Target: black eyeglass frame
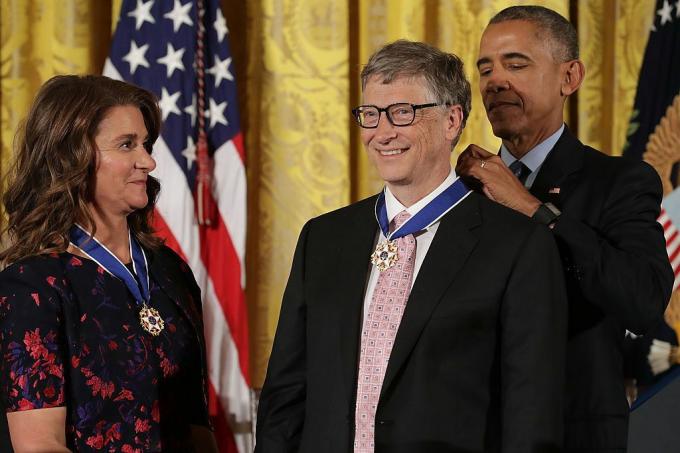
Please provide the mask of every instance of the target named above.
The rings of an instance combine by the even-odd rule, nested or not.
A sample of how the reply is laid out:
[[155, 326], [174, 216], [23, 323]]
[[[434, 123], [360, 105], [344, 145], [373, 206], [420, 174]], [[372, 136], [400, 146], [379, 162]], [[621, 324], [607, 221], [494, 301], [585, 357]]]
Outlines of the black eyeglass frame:
[[[448, 103], [436, 103], [414, 104], [403, 102], [391, 104], [383, 108], [381, 108], [375, 105], [367, 104], [369, 105], [361, 105], [351, 110], [354, 117], [359, 126], [368, 129], [378, 128], [382, 112], [385, 112], [387, 118], [391, 125], [398, 127], [403, 127], [410, 126], [415, 120], [417, 111], [420, 109], [444, 105], [448, 105]], [[405, 124], [395, 124], [388, 110], [397, 105], [408, 105], [412, 107], [413, 111], [413, 117], [409, 123]], [[359, 109], [364, 107], [370, 107], [375, 108], [378, 112], [378, 119], [375, 126], [364, 126], [359, 119]]]

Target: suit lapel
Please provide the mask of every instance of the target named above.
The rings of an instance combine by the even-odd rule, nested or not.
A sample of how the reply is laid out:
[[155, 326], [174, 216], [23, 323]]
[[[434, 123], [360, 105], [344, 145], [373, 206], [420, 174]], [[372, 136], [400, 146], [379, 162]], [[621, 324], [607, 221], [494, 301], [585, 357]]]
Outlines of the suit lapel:
[[477, 243], [477, 237], [470, 231], [481, 222], [478, 200], [475, 194], [471, 195], [443, 217], [414, 283], [404, 312], [390, 357], [381, 392], [381, 398], [389, 388], [417, 342], [433, 311], [439, 303], [444, 293], [453, 281]]
[[580, 171], [583, 165], [583, 154], [582, 150], [583, 146], [570, 131], [565, 125], [565, 130], [552, 150], [548, 155], [541, 167], [535, 181], [530, 190], [531, 193], [543, 202], [551, 202], [561, 208], [565, 198], [570, 192], [571, 182], [573, 182], [569, 176]]
[[375, 219], [374, 208], [376, 197], [372, 197], [360, 206], [355, 212], [339, 243], [338, 280], [337, 303], [338, 311], [337, 327], [342, 330], [338, 333], [340, 353], [340, 368], [345, 389], [345, 393], [348, 397], [348, 403], [352, 404], [358, 368], [358, 356], [364, 297], [370, 269], [370, 259], [378, 229], [377, 223]]

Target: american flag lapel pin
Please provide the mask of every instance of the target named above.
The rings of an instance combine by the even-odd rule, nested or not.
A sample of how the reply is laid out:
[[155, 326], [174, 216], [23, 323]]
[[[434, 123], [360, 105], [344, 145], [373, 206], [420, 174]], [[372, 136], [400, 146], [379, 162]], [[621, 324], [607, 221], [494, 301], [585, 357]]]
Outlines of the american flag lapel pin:
[[548, 193], [551, 194], [558, 194], [560, 193], [560, 189], [559, 187], [556, 187], [549, 189]]

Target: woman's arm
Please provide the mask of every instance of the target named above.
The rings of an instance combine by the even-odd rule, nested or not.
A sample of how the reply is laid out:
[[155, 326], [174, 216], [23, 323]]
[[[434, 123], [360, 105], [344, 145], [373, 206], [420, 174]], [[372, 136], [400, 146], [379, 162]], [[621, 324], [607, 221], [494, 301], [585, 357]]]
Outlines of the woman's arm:
[[54, 453], [71, 452], [66, 446], [65, 428], [66, 418], [66, 407], [53, 407], [55, 408], [33, 409], [6, 413], [12, 445], [15, 453], [29, 452], [34, 453]]
[[62, 331], [61, 299], [55, 283], [60, 281], [61, 272], [56, 259], [41, 257], [34, 257], [15, 264], [0, 272], [0, 346], [3, 356], [0, 377], [3, 408], [6, 413], [9, 436], [15, 452], [67, 452], [66, 441], [66, 407], [64, 358], [66, 354]]

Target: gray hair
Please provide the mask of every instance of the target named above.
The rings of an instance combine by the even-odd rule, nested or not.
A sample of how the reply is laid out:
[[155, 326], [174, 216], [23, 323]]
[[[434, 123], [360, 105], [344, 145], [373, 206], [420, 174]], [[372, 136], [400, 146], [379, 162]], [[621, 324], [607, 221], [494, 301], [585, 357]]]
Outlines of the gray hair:
[[521, 20], [530, 22], [536, 25], [539, 29], [539, 33], [546, 32], [549, 36], [553, 49], [553, 58], [559, 63], [577, 59], [579, 58], [579, 49], [577, 32], [574, 26], [565, 18], [556, 12], [542, 6], [531, 5], [527, 6], [513, 6], [504, 9], [491, 18], [489, 25], [515, 20]]
[[373, 76], [377, 75], [381, 77], [384, 84], [388, 84], [400, 77], [424, 77], [429, 91], [438, 103], [453, 105], [460, 105], [463, 113], [461, 129], [464, 127], [471, 108], [471, 92], [470, 85], [464, 74], [462, 60], [454, 54], [447, 53], [425, 43], [405, 40], [401, 39], [388, 44], [377, 51], [371, 56], [361, 72], [362, 89], [365, 89], [368, 80]]

